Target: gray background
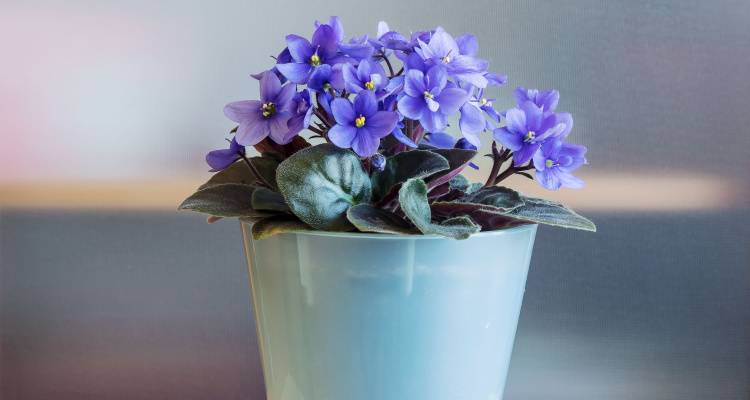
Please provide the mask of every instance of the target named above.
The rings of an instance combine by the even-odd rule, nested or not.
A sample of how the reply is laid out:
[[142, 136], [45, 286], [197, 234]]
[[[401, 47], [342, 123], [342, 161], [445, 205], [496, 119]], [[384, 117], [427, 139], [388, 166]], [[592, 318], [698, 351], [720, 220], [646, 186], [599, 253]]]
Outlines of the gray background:
[[[92, 182], [148, 179], [158, 181], [205, 178], [204, 151], [221, 144], [230, 124], [220, 113], [225, 102], [257, 97], [257, 86], [247, 75], [264, 69], [282, 46], [284, 33], [310, 34], [312, 20], [340, 14], [349, 35], [375, 32], [376, 21], [383, 19], [402, 32], [442, 25], [451, 33], [475, 32], [493, 71], [509, 74], [510, 86], [497, 91], [499, 109], [510, 106], [512, 86], [555, 87], [563, 93], [560, 109], [572, 112], [577, 122], [571, 138], [590, 147], [589, 170], [597, 174], [590, 187], [569, 196], [600, 205], [584, 212], [597, 222], [601, 232], [594, 234], [544, 228], [539, 230], [506, 393], [506, 399], [750, 399], [750, 243], [749, 182], [750, 1], [369, 1], [271, 1], [177, 2], [124, 1], [86, 2], [0, 3], [0, 45], [9, 50], [0, 79], [0, 183]], [[230, 220], [206, 227], [199, 216], [173, 213], [171, 206], [152, 211], [126, 212], [110, 207], [103, 211], [0, 209], [0, 396], [1, 400], [57, 399], [262, 399], [262, 382], [238, 225]], [[664, 199], [636, 184], [618, 185], [622, 173], [640, 177], [644, 182], [688, 181]], [[599, 185], [606, 183], [625, 194], [607, 197]]]

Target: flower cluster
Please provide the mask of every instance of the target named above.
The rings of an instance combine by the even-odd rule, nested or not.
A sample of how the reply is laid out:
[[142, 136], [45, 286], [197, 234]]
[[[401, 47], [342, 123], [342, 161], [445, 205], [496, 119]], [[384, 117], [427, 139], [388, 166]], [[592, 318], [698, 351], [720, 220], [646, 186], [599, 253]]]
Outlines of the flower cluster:
[[[474, 35], [464, 34], [455, 38], [441, 28], [404, 35], [391, 29], [384, 21], [379, 24], [376, 37], [363, 36], [346, 40], [340, 19], [332, 16], [327, 23], [316, 22], [311, 39], [292, 34], [286, 37], [286, 46], [277, 57], [274, 68], [254, 76], [260, 81], [260, 99], [230, 103], [224, 110], [227, 117], [238, 124], [230, 149], [238, 150], [238, 146], [252, 146], [266, 140], [282, 145], [289, 143], [305, 129], [340, 148], [348, 148], [377, 167], [384, 156], [420, 146], [480, 148], [482, 133], [489, 132], [494, 137], [493, 152], [494, 161], [501, 164], [512, 157], [513, 163], [506, 172], [528, 174], [524, 171], [534, 169], [540, 185], [553, 190], [563, 187], [579, 188], [584, 183], [570, 173], [585, 162], [585, 146], [564, 143], [574, 124], [570, 114], [556, 112], [559, 92], [519, 88], [514, 91], [517, 106], [501, 113], [494, 108], [494, 99], [484, 97], [487, 87], [505, 85], [507, 77], [488, 71], [489, 63], [478, 57], [478, 42]], [[212, 151], [207, 159], [213, 170], [221, 170], [239, 157], [239, 151]], [[456, 120], [462, 138], [458, 142], [445, 133], [452, 120]], [[498, 172], [487, 180], [495, 184], [509, 175]], [[503, 148], [494, 152], [497, 143]]]
[[[284, 232], [304, 230], [351, 231], [402, 234], [425, 234], [464, 239], [477, 232], [533, 223], [594, 231], [595, 224], [559, 203], [525, 196], [499, 184], [513, 174], [535, 179], [546, 189], [581, 188], [584, 182], [571, 174], [585, 162], [586, 147], [565, 142], [574, 125], [571, 114], [557, 111], [559, 94], [556, 90], [515, 89], [516, 107], [498, 112], [494, 99], [486, 97], [489, 88], [504, 85], [508, 78], [490, 71], [488, 62], [479, 57], [477, 38], [470, 34], [454, 37], [441, 28], [404, 35], [380, 22], [376, 37], [363, 36], [345, 40], [341, 22], [334, 16], [326, 23], [316, 23], [311, 39], [289, 34], [273, 68], [253, 76], [260, 84], [260, 99], [228, 103], [223, 113], [236, 124], [228, 148], [212, 151], [205, 157], [215, 174], [179, 207], [210, 214], [209, 222], [224, 217], [237, 217], [252, 224], [253, 237], [260, 238]], [[491, 140], [492, 167], [485, 182], [470, 183], [462, 173], [467, 168], [480, 168], [473, 161], [485, 136]], [[253, 146], [261, 156], [246, 155], [246, 146]], [[458, 129], [460, 137], [447, 133]], [[314, 146], [307, 140], [320, 140]]]

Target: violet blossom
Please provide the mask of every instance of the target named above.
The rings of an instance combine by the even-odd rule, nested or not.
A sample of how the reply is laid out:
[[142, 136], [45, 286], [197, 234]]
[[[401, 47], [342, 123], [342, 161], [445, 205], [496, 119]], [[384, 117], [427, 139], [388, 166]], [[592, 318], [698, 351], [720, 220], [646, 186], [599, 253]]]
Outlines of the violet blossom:
[[350, 148], [361, 157], [368, 157], [376, 153], [381, 139], [392, 132], [398, 121], [397, 113], [390, 111], [378, 111], [378, 104], [374, 94], [369, 91], [362, 91], [356, 97], [353, 104], [348, 100], [343, 98], [335, 98], [331, 104], [331, 109], [337, 123], [328, 131], [328, 138], [336, 145], [343, 148]]
[[447, 87], [447, 74], [444, 67], [439, 64], [430, 68], [425, 76], [420, 70], [411, 70], [407, 71], [403, 90], [405, 95], [398, 101], [398, 109], [405, 117], [419, 121], [428, 132], [435, 132], [442, 131], [447, 125], [447, 116], [454, 113], [468, 100], [469, 94], [464, 90], [457, 87]]
[[575, 188], [581, 188], [584, 184], [582, 180], [570, 174], [580, 166], [586, 164], [585, 154], [587, 150], [585, 146], [564, 143], [559, 139], [551, 139], [542, 144], [540, 150], [535, 153], [533, 157], [533, 163], [536, 170], [536, 177], [540, 184], [547, 189], [552, 190], [556, 190], [562, 187]]

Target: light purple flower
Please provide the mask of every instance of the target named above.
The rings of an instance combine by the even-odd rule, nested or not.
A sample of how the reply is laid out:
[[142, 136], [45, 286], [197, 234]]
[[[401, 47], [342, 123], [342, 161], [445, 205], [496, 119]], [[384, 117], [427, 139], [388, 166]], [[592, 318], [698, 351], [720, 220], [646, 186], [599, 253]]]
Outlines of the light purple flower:
[[352, 148], [360, 157], [369, 157], [377, 152], [381, 138], [385, 137], [393, 131], [399, 118], [397, 112], [387, 111], [378, 111], [378, 104], [374, 94], [369, 91], [363, 91], [355, 97], [354, 104], [344, 98], [337, 98], [332, 101], [331, 108], [336, 124], [328, 132], [329, 139], [336, 145], [342, 148]]
[[304, 90], [294, 95], [290, 109], [293, 115], [287, 122], [288, 131], [281, 139], [280, 144], [286, 144], [292, 141], [299, 133], [310, 125], [311, 118], [313, 114], [313, 109], [309, 90]]
[[531, 102], [527, 101], [518, 108], [509, 109], [506, 113], [506, 126], [494, 130], [494, 139], [513, 152], [514, 165], [519, 166], [527, 163], [545, 140], [560, 136], [566, 129], [566, 125], [559, 120], [554, 113], [545, 113], [543, 109]]
[[444, 67], [438, 64], [429, 69], [426, 75], [418, 70], [408, 70], [404, 82], [404, 96], [398, 100], [398, 109], [405, 117], [415, 120], [419, 120], [423, 127], [429, 132], [440, 132], [447, 126], [447, 116], [456, 112], [468, 100], [469, 95], [465, 90], [455, 87], [447, 87], [447, 75]]
[[343, 77], [345, 84], [345, 89], [350, 92], [355, 94], [365, 90], [369, 90], [376, 94], [376, 99], [381, 99], [389, 93], [384, 90], [389, 82], [383, 67], [378, 62], [362, 60], [356, 68], [350, 64], [344, 64], [342, 67]]
[[333, 65], [337, 63], [345, 61], [345, 57], [338, 54], [338, 41], [336, 32], [330, 25], [319, 25], [313, 35], [311, 42], [301, 36], [295, 35], [288, 35], [286, 38], [287, 47], [289, 51], [292, 61], [287, 63], [280, 63], [275, 66], [286, 78], [295, 83], [303, 84], [307, 82], [312, 72], [316, 67], [326, 64]]
[[536, 178], [542, 186], [550, 190], [556, 190], [562, 187], [577, 188], [583, 187], [584, 182], [570, 173], [576, 169], [586, 163], [585, 154], [587, 150], [585, 146], [564, 143], [559, 139], [551, 139], [542, 144], [540, 149], [534, 154], [533, 159], [534, 166], [536, 170]]
[[287, 122], [293, 116], [290, 111], [291, 101], [295, 93], [295, 87], [292, 83], [282, 86], [279, 79], [273, 71], [266, 71], [260, 81], [260, 100], [251, 100], [234, 102], [227, 105], [224, 109], [225, 115], [231, 120], [240, 124], [236, 133], [236, 139], [239, 144], [247, 146], [255, 145], [270, 135], [271, 139], [278, 143], [283, 143], [285, 135], [288, 131]]
[[230, 147], [226, 149], [213, 150], [206, 155], [206, 163], [212, 168], [209, 172], [215, 172], [224, 170], [245, 154], [245, 147], [238, 144], [234, 137], [230, 142]]
[[462, 82], [470, 83], [475, 86], [485, 88], [489, 82], [485, 76], [488, 66], [488, 61], [475, 57], [476, 51], [476, 39], [471, 35], [465, 35], [461, 37], [461, 45], [450, 35], [441, 28], [438, 28], [429, 39], [429, 43], [419, 40], [419, 46], [414, 50], [427, 62], [428, 66], [440, 64], [444, 65], [451, 76]]
[[338, 90], [344, 90], [344, 81], [342, 69], [346, 64], [337, 64], [333, 66], [327, 65], [322, 65], [316, 68], [311, 74], [307, 85], [309, 89], [319, 92], [327, 92], [332, 88]]
[[547, 112], [553, 112], [558, 104], [560, 96], [559, 92], [556, 90], [546, 90], [528, 89], [521, 87], [519, 87], [514, 90], [513, 94], [518, 105], [520, 105], [528, 101], [530, 101]]

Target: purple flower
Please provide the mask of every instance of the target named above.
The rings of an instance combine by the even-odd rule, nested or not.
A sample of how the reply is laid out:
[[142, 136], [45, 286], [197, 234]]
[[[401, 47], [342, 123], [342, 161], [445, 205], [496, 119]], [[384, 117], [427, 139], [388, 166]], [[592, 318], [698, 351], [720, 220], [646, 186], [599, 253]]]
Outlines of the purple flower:
[[331, 104], [331, 109], [337, 124], [328, 131], [328, 138], [336, 145], [343, 148], [352, 148], [360, 157], [368, 157], [376, 153], [381, 139], [392, 132], [398, 121], [398, 113], [389, 111], [378, 111], [378, 105], [374, 94], [369, 91], [363, 91], [355, 97], [354, 104], [344, 98], [335, 98]]
[[403, 117], [401, 116], [392, 133], [393, 136], [396, 140], [405, 145], [412, 148], [417, 148], [418, 146], [412, 139], [407, 136], [403, 131], [404, 126]]
[[281, 85], [280, 80], [273, 71], [266, 71], [260, 81], [260, 100], [239, 101], [228, 104], [224, 109], [225, 115], [231, 120], [240, 124], [236, 133], [236, 139], [239, 144], [247, 146], [255, 145], [270, 135], [271, 139], [278, 143], [282, 143], [285, 135], [288, 131], [287, 122], [293, 116], [290, 111], [291, 101], [295, 93], [295, 86], [291, 84]]
[[542, 144], [540, 150], [535, 153], [533, 157], [533, 161], [536, 172], [536, 178], [542, 186], [550, 190], [556, 190], [562, 187], [577, 188], [583, 187], [584, 182], [570, 173], [576, 169], [586, 163], [585, 154], [587, 150], [585, 146], [564, 143], [559, 139], [551, 139]]
[[282, 144], [286, 144], [292, 141], [301, 131], [309, 126], [311, 118], [313, 114], [313, 110], [310, 93], [307, 89], [296, 94], [293, 99], [290, 108], [293, 115], [287, 122], [288, 131], [281, 139], [278, 143]]
[[475, 57], [476, 51], [476, 39], [471, 35], [465, 35], [461, 37], [461, 46], [455, 39], [439, 27], [429, 40], [429, 44], [419, 39], [419, 47], [414, 50], [427, 62], [428, 66], [441, 64], [445, 66], [449, 74], [460, 81], [468, 83], [478, 87], [486, 87], [488, 83], [488, 79], [484, 76], [487, 71], [488, 65], [487, 61]]
[[337, 64], [333, 66], [327, 65], [322, 65], [316, 68], [312, 73], [307, 84], [308, 88], [320, 92], [327, 92], [332, 88], [338, 90], [344, 89], [344, 81], [342, 69], [346, 64]]
[[514, 90], [513, 94], [518, 105], [520, 105], [528, 101], [530, 101], [542, 109], [546, 112], [554, 112], [558, 103], [560, 95], [557, 90], [548, 90], [542, 91], [535, 89], [526, 89], [522, 87], [519, 87]]
[[[452, 135], [441, 132], [427, 134], [424, 141], [426, 145], [442, 149], [449, 149], [454, 148], [468, 150], [476, 150], [479, 148], [464, 138], [461, 138], [457, 140]], [[469, 166], [474, 169], [480, 169], [475, 163], [471, 162], [470, 161]]]
[[530, 101], [526, 101], [517, 108], [510, 109], [506, 113], [506, 126], [494, 130], [494, 139], [513, 152], [514, 165], [519, 166], [528, 162], [546, 139], [560, 136], [566, 129], [566, 125], [560, 121], [554, 113], [545, 113], [543, 109]]
[[364, 90], [368, 90], [374, 92], [377, 98], [381, 99], [388, 94], [385, 89], [389, 81], [382, 66], [379, 63], [366, 60], [362, 60], [356, 68], [350, 64], [346, 64], [342, 66], [343, 76], [346, 90], [352, 93], [358, 93]]
[[429, 69], [426, 75], [418, 70], [409, 70], [405, 77], [403, 90], [405, 95], [398, 102], [398, 109], [405, 117], [415, 120], [419, 120], [423, 127], [429, 132], [435, 132], [442, 131], [447, 125], [447, 116], [456, 112], [468, 99], [469, 95], [465, 90], [455, 87], [447, 87], [447, 75], [444, 67], [439, 64]]
[[328, 64], [332, 65], [344, 61], [344, 57], [337, 54], [338, 44], [337, 33], [330, 25], [319, 25], [315, 31], [312, 38], [312, 42], [298, 35], [288, 35], [286, 38], [287, 47], [289, 51], [292, 61], [287, 63], [280, 63], [275, 66], [286, 78], [295, 83], [303, 84], [307, 82], [312, 71], [317, 67], [321, 65]]
[[377, 39], [370, 40], [370, 42], [376, 50], [381, 50], [385, 49], [390, 50], [407, 51], [413, 49], [413, 44], [405, 37], [399, 33], [391, 30], [385, 21], [380, 21], [378, 25], [377, 35]]
[[230, 142], [230, 147], [227, 149], [220, 149], [209, 152], [206, 156], [206, 163], [212, 168], [209, 172], [215, 172], [224, 170], [245, 154], [245, 148], [237, 143], [234, 137]]

